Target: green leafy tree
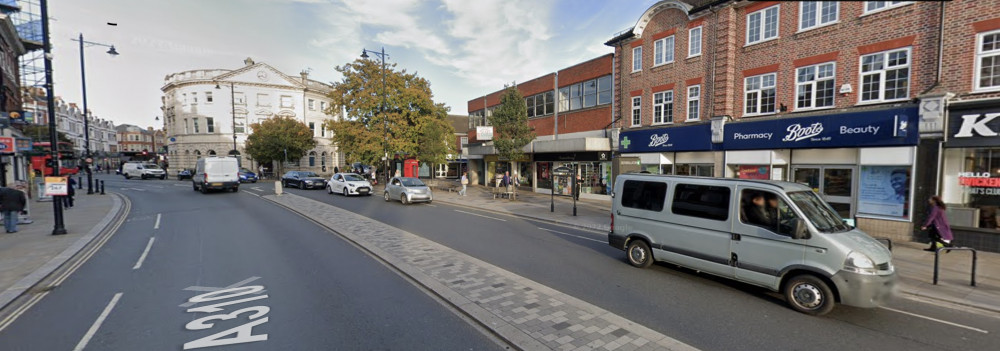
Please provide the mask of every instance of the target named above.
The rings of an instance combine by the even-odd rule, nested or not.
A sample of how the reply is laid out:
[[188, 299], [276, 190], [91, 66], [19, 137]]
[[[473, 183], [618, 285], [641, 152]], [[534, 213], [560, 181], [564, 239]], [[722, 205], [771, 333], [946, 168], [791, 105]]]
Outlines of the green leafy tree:
[[[17, 126], [22, 132], [25, 137], [29, 137], [33, 139], [33, 142], [48, 142], [50, 141], [48, 125], [43, 125], [26, 124], [28, 125], [19, 125]], [[57, 131], [57, 140], [64, 142], [72, 142], [64, 132]]]
[[276, 161], [282, 165], [277, 173], [284, 173], [282, 162], [286, 160], [286, 151], [288, 160], [298, 159], [304, 156], [306, 152], [316, 146], [316, 141], [313, 137], [313, 133], [307, 125], [293, 118], [276, 116], [251, 125], [253, 133], [248, 136], [246, 144], [246, 152], [254, 159], [261, 163]]
[[523, 97], [515, 86], [507, 86], [501, 98], [500, 104], [489, 118], [490, 123], [494, 129], [493, 143], [499, 159], [504, 160], [520, 160], [524, 154], [522, 149], [536, 137], [532, 128], [527, 123], [527, 116], [526, 105]]
[[[453, 127], [439, 119], [429, 119], [422, 127], [420, 132], [418, 150], [418, 159], [424, 162], [428, 163], [433, 174], [436, 165], [447, 162], [447, 155], [454, 150], [454, 136]], [[450, 129], [452, 132], [446, 132]]]
[[[433, 144], [447, 143], [445, 138], [421, 148], [421, 142], [433, 139], [421, 136], [426, 132], [440, 133], [444, 135], [452, 135], [455, 131], [446, 119], [449, 108], [433, 101], [433, 95], [427, 80], [404, 70], [397, 71], [394, 64], [387, 66], [385, 73], [377, 60], [358, 60], [335, 68], [344, 78], [333, 84], [334, 89], [330, 96], [335, 106], [343, 106], [347, 112], [344, 119], [327, 121], [324, 126], [333, 132], [332, 140], [344, 154], [348, 162], [360, 162], [376, 165], [385, 165], [381, 160], [386, 150], [390, 156], [398, 153], [416, 155], [423, 161], [434, 161], [448, 153], [442, 152]], [[383, 90], [383, 72], [386, 85]]]

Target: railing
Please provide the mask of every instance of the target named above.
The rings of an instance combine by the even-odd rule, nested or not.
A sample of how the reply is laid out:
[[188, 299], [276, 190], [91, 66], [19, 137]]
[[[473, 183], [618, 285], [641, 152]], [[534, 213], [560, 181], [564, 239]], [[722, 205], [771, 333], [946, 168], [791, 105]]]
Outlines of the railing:
[[939, 269], [939, 260], [941, 250], [953, 251], [951, 250], [960, 251], [972, 251], [971, 282], [971, 286], [976, 286], [976, 282], [975, 280], [976, 274], [977, 256], [977, 252], [975, 249], [966, 247], [942, 247], [935, 250], [934, 273], [933, 280], [933, 284], [936, 285], [938, 284]]

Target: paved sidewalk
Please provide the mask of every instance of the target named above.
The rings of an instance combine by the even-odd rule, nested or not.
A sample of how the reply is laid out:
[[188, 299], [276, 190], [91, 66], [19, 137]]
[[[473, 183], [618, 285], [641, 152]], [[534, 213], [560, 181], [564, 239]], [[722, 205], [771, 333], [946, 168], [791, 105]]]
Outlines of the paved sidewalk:
[[[893, 242], [893, 262], [899, 276], [899, 293], [996, 312], [1000, 312], [1000, 254], [990, 252], [978, 251], [978, 257], [975, 287], [970, 286], [971, 270], [971, 251], [953, 251], [949, 253], [940, 252], [940, 268], [938, 285], [933, 284], [934, 253], [923, 251], [927, 244], [911, 242]], [[485, 211], [499, 212], [605, 232], [609, 230], [610, 220], [610, 201], [580, 200], [577, 204], [577, 217], [572, 217], [572, 199], [564, 197], [555, 197], [555, 212], [550, 212], [550, 196], [522, 191], [516, 200], [493, 199], [488, 189], [480, 186], [470, 186], [466, 197], [459, 196], [456, 192], [434, 189], [435, 200]]]
[[86, 195], [84, 191], [75, 196], [75, 207], [63, 210], [66, 235], [51, 235], [54, 225], [53, 205], [51, 201], [41, 202], [29, 198], [31, 224], [18, 224], [18, 233], [0, 234], [0, 309], [6, 306], [59, 267], [78, 252], [110, 224], [123, 205], [122, 199], [117, 195]]
[[690, 346], [598, 307], [429, 240], [391, 226], [328, 204], [292, 194], [285, 194], [280, 196], [270, 195], [264, 197], [316, 221], [372, 253], [431, 291], [518, 348], [526, 350], [695, 350]]

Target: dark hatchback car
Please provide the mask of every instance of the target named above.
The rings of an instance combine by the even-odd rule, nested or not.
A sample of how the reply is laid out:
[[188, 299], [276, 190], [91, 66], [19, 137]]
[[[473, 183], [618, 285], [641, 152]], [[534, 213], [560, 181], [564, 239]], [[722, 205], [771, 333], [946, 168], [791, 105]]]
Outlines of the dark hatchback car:
[[283, 187], [290, 187], [294, 186], [301, 189], [322, 189], [326, 187], [326, 180], [314, 172], [304, 171], [289, 171], [282, 176], [281, 183]]
[[179, 180], [192, 179], [194, 171], [190, 169], [181, 169], [177, 174], [177, 180]]
[[240, 168], [238, 174], [240, 183], [255, 183], [259, 180], [256, 174], [248, 169], [244, 168]]

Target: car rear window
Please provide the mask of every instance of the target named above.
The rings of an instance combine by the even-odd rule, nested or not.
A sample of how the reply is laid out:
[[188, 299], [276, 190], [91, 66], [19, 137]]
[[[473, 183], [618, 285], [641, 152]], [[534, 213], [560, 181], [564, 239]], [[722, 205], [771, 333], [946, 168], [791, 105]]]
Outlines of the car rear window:
[[708, 219], [723, 221], [728, 219], [730, 199], [730, 189], [726, 187], [689, 184], [676, 184], [672, 204], [672, 212], [675, 214]]
[[663, 208], [667, 190], [667, 183], [632, 180], [626, 180], [624, 184], [621, 197], [621, 205], [624, 207], [650, 211], [661, 212]]

